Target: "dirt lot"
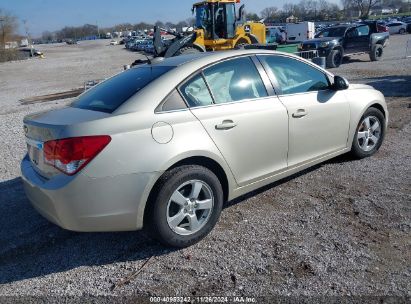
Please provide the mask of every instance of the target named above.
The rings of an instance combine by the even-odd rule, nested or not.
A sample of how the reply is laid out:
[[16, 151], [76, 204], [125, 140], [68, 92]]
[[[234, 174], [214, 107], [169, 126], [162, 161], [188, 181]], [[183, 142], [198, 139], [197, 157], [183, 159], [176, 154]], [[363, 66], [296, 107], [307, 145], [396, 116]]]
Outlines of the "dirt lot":
[[[406, 42], [411, 36], [392, 36], [383, 61], [370, 63], [367, 56], [357, 57], [332, 72], [347, 77], [350, 81], [370, 84], [383, 91], [389, 104], [390, 124], [385, 143], [375, 157], [359, 161], [343, 157], [335, 159], [227, 204], [219, 223], [210, 236], [200, 243], [184, 250], [169, 250], [150, 240], [142, 232], [83, 234], [65, 231], [48, 222], [36, 213], [25, 197], [19, 175], [19, 162], [25, 151], [22, 119], [25, 114], [64, 105], [67, 101], [21, 106], [18, 101], [22, 98], [77, 88], [86, 80], [104, 78], [120, 71], [122, 66], [134, 60], [138, 55], [124, 51], [121, 46], [108, 47], [106, 42], [89, 42], [74, 46], [61, 45], [40, 47], [46, 54], [46, 59], [0, 64], [0, 158], [0, 295], [19, 296], [138, 295], [173, 295], [316, 296], [378, 296], [411, 297], [411, 59], [404, 59]], [[405, 298], [394, 298], [392, 303], [407, 302]], [[148, 261], [138, 275], [132, 275]], [[125, 278], [128, 284], [120, 284]]]

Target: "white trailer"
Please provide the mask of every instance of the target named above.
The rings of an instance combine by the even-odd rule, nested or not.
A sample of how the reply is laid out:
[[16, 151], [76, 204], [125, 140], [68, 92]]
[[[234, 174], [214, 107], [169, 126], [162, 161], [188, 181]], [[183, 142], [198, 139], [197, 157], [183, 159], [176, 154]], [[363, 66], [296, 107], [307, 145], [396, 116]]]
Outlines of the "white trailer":
[[25, 38], [21, 40], [20, 43], [20, 47], [27, 47], [29, 46], [29, 42], [27, 38]]
[[314, 22], [300, 22], [298, 23], [287, 23], [286, 26], [285, 33], [286, 31], [287, 43], [289, 43], [300, 42], [312, 39], [314, 38], [315, 30], [315, 26]]

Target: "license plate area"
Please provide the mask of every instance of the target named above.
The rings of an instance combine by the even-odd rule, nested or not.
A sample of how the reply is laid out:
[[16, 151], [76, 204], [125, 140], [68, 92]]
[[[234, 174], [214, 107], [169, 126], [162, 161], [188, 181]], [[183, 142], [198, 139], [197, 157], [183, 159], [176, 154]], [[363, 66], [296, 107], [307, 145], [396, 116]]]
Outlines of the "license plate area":
[[38, 141], [33, 140], [29, 138], [26, 138], [27, 147], [28, 153], [30, 160], [37, 168], [41, 168], [44, 164], [43, 157], [43, 143]]

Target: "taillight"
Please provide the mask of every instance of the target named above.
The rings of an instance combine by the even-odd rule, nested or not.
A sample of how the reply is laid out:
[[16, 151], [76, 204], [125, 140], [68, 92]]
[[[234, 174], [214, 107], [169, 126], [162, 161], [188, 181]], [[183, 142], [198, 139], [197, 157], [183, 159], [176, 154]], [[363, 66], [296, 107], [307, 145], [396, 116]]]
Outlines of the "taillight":
[[89, 136], [87, 137], [79, 137], [55, 140], [49, 141], [44, 144], [44, 159], [45, 163], [54, 167], [67, 175], [73, 175], [80, 171], [83, 168], [94, 158], [111, 142], [111, 136]]
[[377, 31], [380, 32], [388, 32], [388, 27], [383, 25], [377, 25]]

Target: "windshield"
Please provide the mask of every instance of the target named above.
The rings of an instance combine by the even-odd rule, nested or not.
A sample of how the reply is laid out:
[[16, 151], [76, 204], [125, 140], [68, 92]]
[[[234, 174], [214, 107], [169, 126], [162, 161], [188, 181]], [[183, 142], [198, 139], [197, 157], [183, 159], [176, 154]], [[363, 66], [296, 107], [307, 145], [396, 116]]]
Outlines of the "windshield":
[[133, 68], [123, 72], [94, 87], [79, 97], [76, 101], [71, 104], [71, 107], [110, 113], [114, 112], [119, 107], [147, 85], [175, 67], [157, 66], [144, 66], [142, 67]]
[[201, 5], [199, 5], [195, 7], [196, 15], [196, 27], [199, 29], [203, 29], [207, 31], [205, 32], [212, 32], [212, 14], [210, 14], [210, 10], [209, 5], [205, 4]]
[[330, 28], [322, 30], [322, 31], [315, 36], [315, 38], [332, 37], [343, 37], [345, 34], [347, 27], [338, 27], [334, 28]]

